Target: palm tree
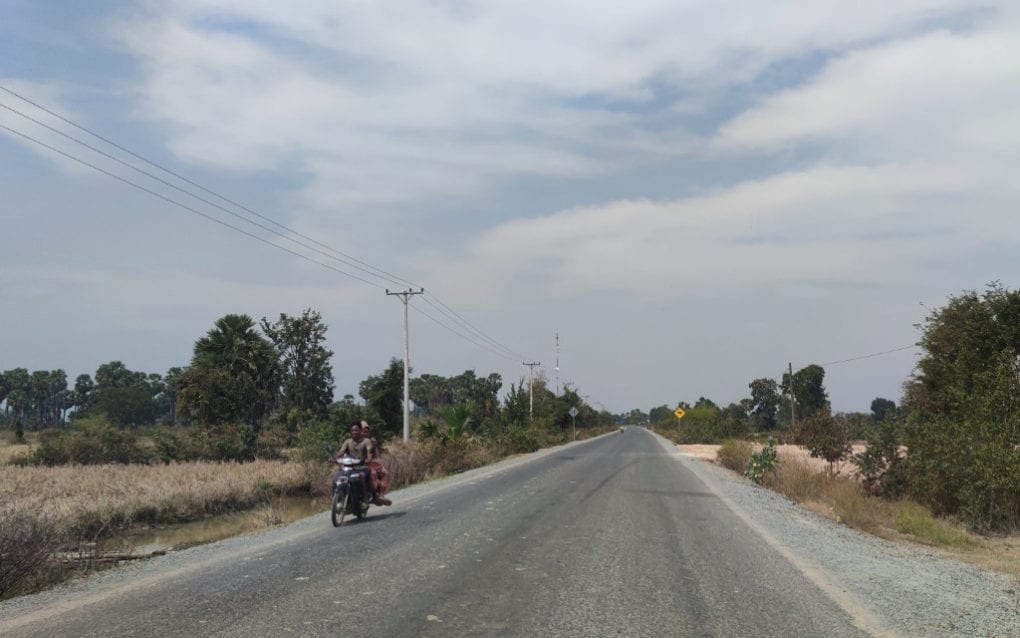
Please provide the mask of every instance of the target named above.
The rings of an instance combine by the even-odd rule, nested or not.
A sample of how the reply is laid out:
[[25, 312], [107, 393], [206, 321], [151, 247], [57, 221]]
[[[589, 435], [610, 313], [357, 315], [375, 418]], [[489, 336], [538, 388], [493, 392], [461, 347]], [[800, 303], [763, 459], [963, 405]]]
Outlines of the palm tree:
[[[229, 314], [217, 320], [212, 329], [195, 343], [192, 365], [196, 372], [216, 370], [230, 378], [232, 387], [230, 401], [237, 408], [232, 410], [234, 419], [256, 425], [274, 408], [279, 395], [280, 371], [275, 349], [272, 343], [260, 334], [253, 319], [247, 315]], [[192, 373], [187, 380], [195, 381], [210, 377]]]

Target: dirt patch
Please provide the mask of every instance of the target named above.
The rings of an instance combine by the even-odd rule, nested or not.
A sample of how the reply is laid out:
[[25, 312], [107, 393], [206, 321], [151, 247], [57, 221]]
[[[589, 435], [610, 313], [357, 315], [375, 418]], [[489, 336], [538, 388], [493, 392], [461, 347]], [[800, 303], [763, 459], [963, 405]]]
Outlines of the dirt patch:
[[[798, 460], [820, 473], [828, 470], [828, 463], [822, 459], [811, 457], [809, 451], [801, 446], [793, 445], [779, 445], [776, 450], [780, 460]], [[716, 462], [719, 444], [690, 444], [688, 445], [677, 445], [677, 449], [684, 454], [703, 460]], [[855, 466], [847, 460], [837, 464], [835, 474], [850, 478], [856, 478]], [[866, 446], [856, 443], [853, 447], [853, 453], [859, 453], [864, 451]], [[753, 446], [756, 453], [762, 449], [762, 444], [755, 443]]]
[[708, 444], [693, 444], [689, 445], [676, 445], [679, 451], [687, 455], [704, 460], [715, 462], [717, 457], [717, 453], [720, 446]]

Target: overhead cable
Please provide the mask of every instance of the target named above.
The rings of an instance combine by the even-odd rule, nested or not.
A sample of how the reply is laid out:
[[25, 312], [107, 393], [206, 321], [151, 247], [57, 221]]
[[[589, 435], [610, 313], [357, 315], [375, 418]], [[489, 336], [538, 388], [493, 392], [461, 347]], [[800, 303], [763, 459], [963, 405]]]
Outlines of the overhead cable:
[[[7, 87], [0, 85], [1, 90], [94, 137], [117, 149], [206, 193], [316, 245], [364, 267], [358, 270], [373, 271], [382, 275], [372, 275], [400, 285], [415, 286], [415, 284], [337, 249], [324, 244], [248, 207], [174, 171], [159, 163], [149, 159], [82, 125], [77, 123]], [[80, 144], [88, 145], [66, 134], [56, 130], [26, 115], [22, 114], [43, 126], [75, 141]], [[114, 160], [141, 172], [141, 170], [120, 160]], [[107, 158], [111, 156], [97, 150]], [[189, 193], [193, 197], [200, 199], [199, 197]]]
[[[264, 225], [108, 153], [101, 149], [51, 126], [11, 106], [0, 103], [1, 107], [121, 165], [177, 191], [292, 243], [375, 278], [395, 284], [411, 284], [411, 282], [329, 246], [282, 224], [136, 153], [1, 85], [0, 89], [124, 152], [217, 198], [310, 242], [313, 246]], [[334, 267], [244, 230], [135, 182], [127, 179], [12, 128], [3, 126], [5, 130], [103, 174], [209, 220], [344, 275], [378, 288], [383, 286], [342, 269]], [[480, 330], [436, 296], [430, 295], [439, 305], [427, 299], [428, 304], [444, 316], [478, 338], [505, 352], [514, 357], [520, 357], [518, 353]], [[463, 338], [462, 334], [429, 315], [432, 321]], [[471, 337], [470, 342], [491, 351], [486, 345]], [[320, 246], [331, 252], [321, 250], [315, 246]]]
[[224, 221], [128, 179], [106, 170], [98, 166], [43, 142], [33, 137], [0, 123], [0, 128], [82, 165], [185, 210], [252, 238], [301, 258], [377, 288], [384, 289], [380, 285], [369, 280], [319, 261], [309, 256], [281, 245]]
[[910, 345], [883, 351], [860, 356], [858, 356], [822, 364], [822, 366], [828, 366], [851, 362], [880, 356], [910, 349], [918, 348], [919, 344]]

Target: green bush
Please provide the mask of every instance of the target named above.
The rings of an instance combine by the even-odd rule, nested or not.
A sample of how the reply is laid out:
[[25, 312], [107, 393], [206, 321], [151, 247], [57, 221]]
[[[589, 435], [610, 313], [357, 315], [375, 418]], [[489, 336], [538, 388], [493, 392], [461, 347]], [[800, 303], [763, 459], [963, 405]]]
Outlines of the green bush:
[[1020, 525], [1020, 451], [1016, 447], [1015, 436], [1004, 426], [983, 421], [938, 419], [928, 423], [911, 425], [907, 439], [908, 453], [903, 463], [909, 493], [939, 515], [956, 516], [978, 531], [1017, 529]]
[[343, 441], [349, 436], [349, 430], [339, 420], [320, 420], [307, 423], [298, 433], [297, 448], [295, 454], [295, 460], [307, 463], [320, 463], [324, 461], [327, 455], [338, 449]]
[[762, 450], [751, 455], [744, 473], [746, 477], [759, 484], [778, 467], [779, 463], [775, 440], [770, 438]]
[[147, 463], [150, 456], [138, 445], [136, 437], [128, 431], [117, 430], [101, 418], [78, 419], [69, 430], [46, 430], [40, 433], [38, 445], [29, 457], [31, 463], [50, 466], [73, 463], [82, 465], [112, 463]]
[[971, 538], [967, 533], [954, 528], [947, 524], [933, 517], [930, 511], [922, 506], [907, 502], [902, 502], [897, 505], [894, 523], [898, 532], [914, 536], [921, 540], [935, 545], [962, 546], [971, 544]]
[[889, 497], [898, 497], [903, 494], [905, 487], [904, 469], [903, 465], [904, 455], [901, 449], [900, 425], [893, 417], [887, 417], [870, 431], [866, 438], [867, 447], [864, 451], [851, 457], [852, 462], [857, 466], [864, 487], [869, 493]]
[[509, 454], [534, 452], [541, 448], [541, 443], [539, 434], [534, 428], [521, 424], [514, 424], [507, 428], [497, 439], [497, 443]]
[[836, 464], [846, 458], [852, 451], [849, 438], [848, 425], [845, 419], [838, 419], [824, 411], [808, 417], [800, 422], [795, 433], [795, 439], [797, 443], [807, 448], [812, 457], [824, 459], [829, 465], [830, 474], [836, 474]]

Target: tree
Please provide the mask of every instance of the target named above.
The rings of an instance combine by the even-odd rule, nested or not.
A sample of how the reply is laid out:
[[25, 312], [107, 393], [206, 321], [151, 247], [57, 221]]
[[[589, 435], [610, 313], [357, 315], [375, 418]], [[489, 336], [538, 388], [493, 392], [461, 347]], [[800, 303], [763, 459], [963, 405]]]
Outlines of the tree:
[[993, 282], [982, 296], [971, 290], [950, 299], [948, 305], [932, 312], [921, 326], [923, 333], [920, 344], [926, 353], [918, 363], [917, 376], [928, 402], [926, 412], [951, 417], [972, 417], [977, 414], [990, 419], [1012, 419], [1020, 409], [1020, 398], [1013, 393], [1011, 380], [1020, 372], [1020, 291], [1010, 291]]
[[511, 384], [509, 389], [504, 398], [502, 410], [500, 416], [503, 423], [520, 425], [528, 423], [530, 406], [528, 391], [525, 386], [525, 382], [522, 378], [517, 385]]
[[896, 409], [896, 405], [894, 401], [885, 398], [877, 397], [872, 402], [870, 407], [872, 420], [877, 423], [883, 422], [888, 417], [895, 415]]
[[167, 403], [167, 415], [170, 419], [171, 424], [175, 423], [176, 419], [177, 403], [177, 398], [179, 394], [181, 385], [181, 379], [183, 372], [182, 368], [178, 367], [171, 367], [164, 377], [164, 392]]
[[910, 451], [903, 462], [908, 488], [912, 495], [942, 514], [958, 515], [975, 527], [1003, 529], [1020, 524], [1020, 381], [1020, 291], [1010, 291], [993, 282], [982, 295], [970, 290], [949, 299], [947, 305], [931, 312], [922, 325], [920, 345], [924, 350], [914, 379], [906, 385], [902, 402], [909, 412], [903, 428], [903, 442]]
[[4, 375], [6, 379], [8, 389], [7, 402], [5, 410], [8, 413], [13, 412], [16, 417], [23, 419], [27, 416], [27, 412], [30, 407], [30, 375], [28, 370], [24, 368], [17, 368], [5, 371]]
[[752, 404], [751, 413], [752, 423], [756, 430], [770, 430], [775, 429], [778, 423], [778, 416], [781, 403], [781, 397], [778, 384], [774, 379], [766, 378], [759, 378], [750, 382], [749, 387], [751, 391], [751, 400]]
[[91, 416], [95, 413], [104, 413], [111, 423], [119, 427], [125, 427], [133, 425], [150, 425], [154, 423], [158, 407], [155, 399], [161, 385], [161, 376], [128, 369], [121, 361], [112, 361], [99, 366], [96, 371], [94, 386], [88, 375], [80, 375], [76, 380], [74, 393], [76, 402], [81, 402], [76, 418]]
[[95, 410], [105, 414], [110, 423], [121, 428], [134, 425], [152, 425], [155, 419], [156, 405], [149, 389], [140, 383], [124, 387], [113, 387], [107, 388], [100, 392], [94, 405]]
[[282, 391], [281, 406], [286, 421], [292, 429], [299, 429], [306, 421], [324, 417], [333, 398], [334, 379], [330, 362], [333, 353], [324, 346], [327, 328], [318, 312], [306, 308], [300, 317], [291, 317], [281, 312], [278, 322], [271, 323], [264, 317], [262, 321], [262, 330], [274, 345], [280, 365]]
[[649, 422], [649, 415], [638, 408], [635, 408], [624, 414], [622, 416], [623, 423], [630, 425], [643, 425]]
[[831, 475], [835, 475], [838, 463], [846, 458], [852, 452], [849, 436], [848, 419], [832, 417], [828, 412], [819, 412], [805, 418], [798, 424], [797, 435], [798, 443], [806, 447], [812, 457], [824, 459], [829, 465], [829, 471]]
[[649, 410], [649, 419], [651, 423], [660, 423], [666, 421], [672, 421], [674, 418], [674, 411], [668, 405], [664, 404], [653, 408]]
[[91, 404], [93, 399], [93, 393], [96, 385], [89, 374], [81, 374], [76, 378], [73, 393], [73, 400], [77, 415], [84, 415]]
[[440, 375], [428, 374], [423, 374], [418, 377], [409, 380], [409, 391], [410, 397], [417, 409], [426, 415], [435, 414], [438, 409], [453, 404], [453, 394], [449, 378]]
[[3, 404], [11, 390], [10, 383], [7, 377], [6, 373], [0, 373], [0, 404]]
[[498, 408], [498, 392], [502, 386], [502, 380], [499, 374], [493, 373], [483, 378], [478, 378], [473, 370], [467, 370], [460, 375], [449, 378], [449, 385], [452, 405], [465, 404], [474, 404], [478, 417], [483, 418], [493, 416]]
[[365, 400], [368, 414], [374, 426], [378, 438], [396, 436], [402, 432], [403, 422], [403, 362], [394, 357], [387, 368], [378, 375], [368, 377], [359, 384], [359, 394]]
[[827, 392], [824, 387], [824, 368], [816, 364], [811, 364], [793, 374], [791, 393], [790, 376], [787, 372], [783, 376], [782, 389], [785, 394], [794, 397], [798, 417], [805, 418], [829, 411]]
[[279, 394], [280, 371], [273, 344], [259, 333], [253, 320], [247, 315], [226, 315], [216, 321], [213, 328], [195, 343], [191, 366], [181, 374], [177, 401], [179, 414], [201, 423], [216, 424], [243, 422], [257, 429], [276, 405]]

